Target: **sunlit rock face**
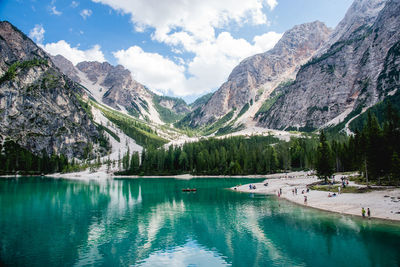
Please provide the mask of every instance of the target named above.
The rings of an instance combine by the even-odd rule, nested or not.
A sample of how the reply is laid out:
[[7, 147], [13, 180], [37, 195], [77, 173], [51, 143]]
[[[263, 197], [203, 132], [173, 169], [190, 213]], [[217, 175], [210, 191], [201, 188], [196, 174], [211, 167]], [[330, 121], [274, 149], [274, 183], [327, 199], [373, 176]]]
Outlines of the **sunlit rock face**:
[[132, 73], [127, 69], [120, 65], [114, 66], [106, 62], [101, 63], [94, 61], [90, 62], [86, 61], [78, 63], [75, 67], [69, 60], [60, 55], [52, 57], [55, 64], [62, 72], [73, 80], [83, 85], [91, 97], [95, 98], [99, 102], [107, 105], [115, 109], [126, 113], [138, 118], [156, 123], [162, 124], [164, 117], [159, 115], [160, 111], [158, 107], [164, 108], [176, 114], [185, 114], [190, 111], [190, 107], [182, 100], [178, 98], [158, 96], [143, 85], [132, 78]]
[[146, 114], [149, 107], [149, 102], [151, 105], [152, 93], [143, 86], [143, 85], [132, 79], [131, 72], [120, 65], [113, 66], [106, 62], [101, 63], [97, 62], [81, 62], [77, 64], [76, 68], [84, 73], [90, 80], [94, 84], [99, 86], [102, 94], [101, 101], [106, 104], [118, 110], [125, 109], [130, 113], [138, 117], [143, 117], [143, 114]]
[[269, 128], [284, 129], [291, 127], [307, 129], [312, 129], [331, 124], [336, 124], [344, 120], [347, 115], [353, 116], [358, 112], [377, 103], [390, 94], [394, 94], [400, 83], [398, 78], [400, 58], [399, 50], [400, 32], [400, 1], [377, 1], [357, 0], [353, 4], [328, 41], [311, 61], [301, 67], [294, 83], [285, 88], [285, 92], [265, 114], [258, 118], [258, 125]]
[[8, 22], [0, 22], [0, 112], [1, 116], [0, 125], [0, 139], [10, 138], [20, 145], [37, 154], [44, 152], [49, 153], [63, 154], [69, 157], [80, 157], [84, 154], [84, 150], [90, 142], [96, 148], [95, 144], [99, 138], [99, 133], [88, 115], [76, 97], [82, 93], [81, 88], [57, 69], [49, 56], [25, 35]]
[[211, 98], [192, 119], [190, 123], [193, 126], [203, 125], [214, 121], [226, 114], [235, 108], [237, 114], [246, 103], [252, 104], [260, 100], [263, 94], [270, 94], [273, 89], [281, 82], [288, 78], [293, 77], [301, 64], [306, 62], [323, 44], [327, 39], [331, 31], [322, 22], [316, 21], [315, 22], [298, 25], [286, 32], [274, 48], [264, 53], [252, 56], [242, 61], [238, 66], [234, 68], [226, 82], [215, 92]]

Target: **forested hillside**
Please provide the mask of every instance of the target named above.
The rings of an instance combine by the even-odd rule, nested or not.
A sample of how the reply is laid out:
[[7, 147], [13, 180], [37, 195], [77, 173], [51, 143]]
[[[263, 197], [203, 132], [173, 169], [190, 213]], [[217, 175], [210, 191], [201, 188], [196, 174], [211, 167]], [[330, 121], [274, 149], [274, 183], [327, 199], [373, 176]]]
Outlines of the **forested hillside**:
[[[340, 135], [328, 136], [327, 146], [323, 160], [318, 149], [323, 145], [325, 139], [311, 134], [296, 138], [292, 138], [288, 142], [280, 140], [272, 136], [233, 137], [222, 139], [213, 138], [193, 143], [187, 143], [182, 146], [171, 146], [167, 149], [145, 149], [140, 157], [138, 153], [124, 155], [122, 160], [124, 170], [118, 174], [123, 175], [163, 175], [184, 174], [188, 173], [198, 175], [241, 175], [264, 174], [300, 170], [319, 169], [318, 162], [326, 161], [327, 168], [337, 172], [358, 171], [371, 181], [390, 183], [399, 182], [400, 172], [400, 142], [400, 117], [398, 111], [390, 103], [385, 106], [385, 118], [380, 125], [377, 119], [372, 113], [368, 113], [367, 121], [361, 131], [356, 131], [355, 136]], [[321, 132], [322, 137], [326, 134]]]

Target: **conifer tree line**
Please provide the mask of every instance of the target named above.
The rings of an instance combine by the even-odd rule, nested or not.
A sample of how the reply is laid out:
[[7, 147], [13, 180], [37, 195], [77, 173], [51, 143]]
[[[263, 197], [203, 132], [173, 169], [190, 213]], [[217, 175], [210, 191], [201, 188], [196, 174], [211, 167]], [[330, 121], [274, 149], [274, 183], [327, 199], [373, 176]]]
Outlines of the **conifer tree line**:
[[171, 146], [167, 149], [162, 148], [156, 149], [149, 148], [142, 151], [141, 157], [137, 152], [131, 154], [127, 153], [122, 159], [124, 171], [117, 173], [121, 175], [171, 175], [187, 173], [198, 175], [241, 175], [264, 174], [297, 170], [304, 170], [315, 169], [320, 178], [327, 178], [335, 172], [359, 171], [365, 179], [372, 182], [399, 183], [400, 173], [400, 121], [398, 113], [389, 102], [386, 108], [384, 119], [381, 125], [373, 114], [369, 113], [367, 121], [362, 130], [356, 130], [354, 135], [347, 136], [343, 135], [327, 136], [322, 130], [318, 138], [308, 135], [287, 141], [283, 141], [271, 136], [233, 137], [222, 139], [208, 139], [193, 143], [187, 143], [182, 146]]
[[171, 146], [167, 149], [162, 148], [156, 149], [149, 148], [143, 151], [140, 157], [137, 152], [131, 155], [125, 154], [122, 160], [125, 171], [118, 173], [124, 175], [169, 175], [186, 173], [210, 175], [232, 175], [265, 174], [277, 172], [283, 170], [296, 170], [313, 168], [315, 160], [315, 150], [318, 144], [315, 138], [304, 137], [292, 139], [288, 142], [281, 141], [273, 136], [254, 136], [250, 137], [233, 137], [222, 139], [215, 139], [213, 138], [193, 143], [187, 143], [182, 146]]
[[336, 171], [359, 171], [367, 182], [371, 181], [379, 184], [383, 182], [389, 184], [398, 184], [400, 179], [400, 117], [398, 111], [394, 109], [389, 101], [385, 109], [384, 119], [380, 125], [375, 115], [368, 111], [367, 120], [363, 128], [355, 131], [355, 134], [351, 136], [344, 142], [339, 142], [335, 140], [331, 141], [329, 147], [331, 155], [330, 160], [332, 168]]
[[34, 175], [47, 174], [59, 172], [65, 172], [78, 171], [87, 165], [81, 165], [76, 163], [75, 160], [69, 160], [65, 155], [53, 155], [49, 156], [44, 150], [40, 155], [36, 155], [11, 140], [6, 139], [2, 145], [0, 142], [0, 174], [16, 174], [16, 172], [23, 175]]

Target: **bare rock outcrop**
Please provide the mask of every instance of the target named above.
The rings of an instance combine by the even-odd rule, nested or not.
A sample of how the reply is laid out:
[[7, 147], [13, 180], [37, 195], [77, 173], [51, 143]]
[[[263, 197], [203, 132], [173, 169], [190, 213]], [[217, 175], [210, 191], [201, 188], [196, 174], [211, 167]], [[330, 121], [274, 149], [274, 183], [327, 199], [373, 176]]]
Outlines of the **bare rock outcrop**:
[[201, 109], [196, 111], [191, 117], [190, 125], [194, 127], [211, 123], [222, 117], [232, 110], [236, 110], [237, 114], [247, 104], [251, 105], [256, 102], [265, 99], [273, 90], [280, 83], [286, 79], [294, 76], [300, 65], [310, 59], [315, 52], [323, 45], [328, 38], [331, 31], [324, 23], [315, 20], [315, 22], [298, 25], [284, 33], [283, 37], [277, 43], [274, 48], [264, 53], [255, 55], [245, 59], [238, 66], [234, 68], [226, 82], [213, 94], [211, 98]]
[[[264, 115], [258, 117], [258, 126], [279, 129], [297, 128], [305, 130], [310, 130], [347, 121], [353, 116], [380, 101], [389, 94], [394, 94], [400, 84], [398, 79], [400, 55], [398, 51], [400, 38], [400, 0], [379, 1], [356, 0], [350, 8], [344, 19], [337, 27], [334, 34], [328, 42], [330, 46], [327, 50], [324, 46], [320, 53], [306, 64], [302, 66], [297, 75], [295, 82], [285, 88], [285, 92]], [[360, 19], [360, 13], [364, 14]]]
[[105, 152], [99, 148], [96, 144], [101, 136], [92, 120], [81, 105], [77, 95], [82, 92], [79, 86], [63, 74], [59, 72], [48, 55], [24, 34], [8, 22], [2, 21], [0, 26], [0, 136], [2, 140], [8, 138], [13, 140], [23, 147], [37, 154], [45, 153], [50, 154], [63, 154], [69, 157], [82, 157], [95, 152], [96, 148], [101, 153]]

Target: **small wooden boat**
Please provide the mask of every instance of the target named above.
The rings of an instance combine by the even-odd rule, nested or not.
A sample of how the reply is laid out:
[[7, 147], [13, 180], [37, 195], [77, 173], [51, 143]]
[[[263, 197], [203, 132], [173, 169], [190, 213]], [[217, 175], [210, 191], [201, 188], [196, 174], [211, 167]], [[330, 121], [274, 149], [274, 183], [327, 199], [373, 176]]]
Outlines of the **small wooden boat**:
[[183, 192], [194, 192], [198, 190], [195, 188], [185, 188], [187, 189], [182, 189]]

